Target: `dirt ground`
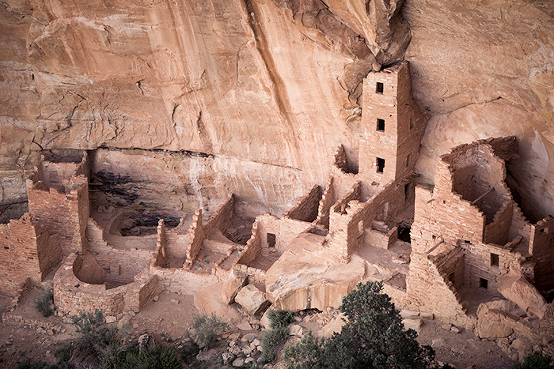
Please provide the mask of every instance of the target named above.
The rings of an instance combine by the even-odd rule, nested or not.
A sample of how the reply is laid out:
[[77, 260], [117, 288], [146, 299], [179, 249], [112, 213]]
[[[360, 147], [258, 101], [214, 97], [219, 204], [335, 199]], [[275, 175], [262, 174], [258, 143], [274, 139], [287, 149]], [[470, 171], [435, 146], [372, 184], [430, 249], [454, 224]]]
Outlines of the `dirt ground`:
[[[0, 368], [17, 368], [18, 364], [28, 359], [34, 362], [43, 361], [52, 364], [57, 362], [54, 353], [77, 338], [78, 334], [69, 319], [56, 316], [44, 318], [35, 309], [34, 298], [42, 291], [38, 288], [34, 288], [22, 300], [19, 306], [9, 314], [13, 317], [25, 318], [24, 322], [14, 323], [2, 322], [0, 326]], [[510, 369], [513, 363], [500, 349], [495, 343], [479, 339], [471, 333], [463, 330], [459, 333], [455, 333], [442, 323], [437, 321], [424, 319], [418, 339], [422, 344], [428, 344], [434, 347], [439, 361], [450, 364], [459, 369], [473, 368], [488, 369]], [[129, 322], [132, 335], [136, 336], [147, 332], [157, 340], [178, 340], [186, 335], [194, 316], [200, 313], [195, 306], [194, 297], [170, 292], [163, 292], [157, 295], [156, 302], [152, 301], [138, 314], [123, 314], [117, 317], [119, 326]], [[0, 295], [0, 310], [4, 311], [11, 301], [10, 297]], [[316, 315], [304, 326], [317, 330]], [[275, 363], [275, 368], [284, 368], [283, 363]], [[237, 324], [231, 324], [234, 330], [240, 332]], [[245, 316], [237, 311], [237, 316]]]

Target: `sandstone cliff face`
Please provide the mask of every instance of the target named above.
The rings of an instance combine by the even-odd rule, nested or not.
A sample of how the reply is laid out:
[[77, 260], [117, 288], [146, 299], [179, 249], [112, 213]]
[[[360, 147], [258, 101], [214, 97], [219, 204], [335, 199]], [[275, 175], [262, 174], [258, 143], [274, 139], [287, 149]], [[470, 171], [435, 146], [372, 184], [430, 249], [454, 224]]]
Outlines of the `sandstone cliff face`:
[[[411, 61], [416, 99], [431, 117], [418, 167], [425, 181], [430, 181], [437, 156], [457, 144], [492, 135], [517, 134], [524, 154], [512, 173], [525, 199], [541, 199], [526, 210], [539, 217], [554, 209], [552, 168], [548, 157], [554, 153], [550, 131], [554, 117], [554, 4], [519, 0], [507, 5], [500, 1], [362, 0], [230, 0], [226, 1], [166, 0], [139, 1], [117, 0], [6, 0], [0, 6], [0, 203], [24, 196], [24, 176], [38, 158], [40, 149], [70, 148], [93, 149], [100, 147], [131, 149], [185, 151], [208, 154], [220, 163], [238, 161], [233, 170], [238, 182], [257, 182], [242, 194], [245, 200], [271, 206], [289, 204], [315, 182], [324, 185], [334, 152], [341, 143], [351, 155], [356, 152], [360, 109], [361, 79], [369, 71], [403, 58]], [[270, 176], [255, 180], [248, 172], [252, 166], [268, 167], [272, 177], [288, 170], [297, 174], [281, 178], [285, 194], [271, 185]], [[242, 184], [227, 187], [232, 192], [246, 187]], [[212, 164], [197, 173], [212, 173]], [[200, 159], [194, 165], [205, 165]]]

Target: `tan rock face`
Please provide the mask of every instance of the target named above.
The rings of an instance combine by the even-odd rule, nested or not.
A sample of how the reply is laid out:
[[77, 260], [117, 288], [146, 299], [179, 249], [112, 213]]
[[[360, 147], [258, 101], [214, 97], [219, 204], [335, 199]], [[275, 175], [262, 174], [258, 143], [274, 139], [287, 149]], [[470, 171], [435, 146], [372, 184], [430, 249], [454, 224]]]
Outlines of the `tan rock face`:
[[235, 301], [243, 307], [249, 314], [254, 315], [260, 314], [265, 311], [269, 305], [269, 303], [266, 298], [265, 294], [252, 284], [249, 284], [240, 289], [235, 298]]
[[531, 312], [541, 318], [544, 317], [548, 305], [543, 296], [538, 292], [536, 288], [527, 281], [524, 276], [516, 275], [506, 275], [498, 278], [498, 290], [504, 297], [517, 304], [522, 310]]
[[513, 331], [512, 327], [505, 323], [504, 319], [507, 314], [515, 309], [515, 304], [504, 300], [499, 301], [493, 301], [481, 304], [478, 309], [477, 314], [478, 319], [475, 333], [481, 338], [484, 339], [494, 340], [498, 338], [508, 337]]
[[223, 284], [221, 288], [221, 297], [224, 302], [228, 304], [234, 302], [235, 297], [242, 287], [246, 284], [247, 280], [247, 275], [240, 271], [236, 270], [232, 270], [227, 277]]
[[272, 266], [266, 273], [266, 283], [268, 298], [276, 309], [288, 311], [298, 311], [311, 308], [323, 310], [327, 307], [338, 308], [342, 302], [342, 298], [348, 294], [365, 275], [364, 261], [355, 255], [348, 264], [342, 264], [329, 249], [321, 247], [314, 238], [322, 238], [324, 237], [306, 233], [292, 240], [286, 252]]
[[[421, 106], [432, 116], [418, 167], [425, 180], [431, 181], [435, 159], [454, 145], [493, 135], [517, 134], [523, 158], [510, 169], [529, 208], [524, 211], [537, 219], [554, 209], [550, 156], [554, 152], [550, 130], [554, 115], [554, 92], [553, 4], [519, 0], [508, 5], [498, 1], [479, 2], [416, 0], [405, 1], [363, 0], [332, 1], [217, 1], [128, 1], [6, 0], [0, 10], [0, 202], [25, 197], [24, 178], [38, 158], [38, 149], [73, 148], [93, 149], [98, 147], [185, 150], [214, 155], [218, 158], [255, 162], [266, 168], [291, 168], [300, 172], [297, 182], [325, 184], [334, 151], [342, 143], [350, 154], [356, 150], [360, 110], [358, 104], [361, 78], [369, 71], [404, 57], [411, 61], [415, 96]], [[266, 209], [290, 200], [244, 193], [244, 200], [265, 202]], [[272, 185], [261, 181], [256, 190], [265, 194], [275, 191]]]

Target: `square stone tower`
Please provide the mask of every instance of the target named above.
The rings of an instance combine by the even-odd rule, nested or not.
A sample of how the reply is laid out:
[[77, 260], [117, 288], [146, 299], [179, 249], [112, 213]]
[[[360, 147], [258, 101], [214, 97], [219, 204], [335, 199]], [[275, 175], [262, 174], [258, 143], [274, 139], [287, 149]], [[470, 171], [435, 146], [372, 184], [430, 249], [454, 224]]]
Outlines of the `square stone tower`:
[[383, 185], [409, 176], [413, 171], [418, 157], [421, 139], [425, 128], [425, 123], [422, 115], [412, 95], [410, 70], [408, 62], [404, 61], [386, 68], [379, 72], [371, 73], [364, 79], [361, 130], [359, 149], [359, 172], [364, 181], [375, 181]]

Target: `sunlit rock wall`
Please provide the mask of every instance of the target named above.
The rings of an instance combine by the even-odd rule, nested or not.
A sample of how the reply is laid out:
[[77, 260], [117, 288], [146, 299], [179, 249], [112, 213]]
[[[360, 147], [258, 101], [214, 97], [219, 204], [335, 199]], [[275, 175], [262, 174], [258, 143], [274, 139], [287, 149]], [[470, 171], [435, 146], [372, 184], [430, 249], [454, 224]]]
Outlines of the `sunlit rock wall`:
[[221, 163], [240, 162], [243, 168], [256, 167], [262, 177], [264, 165], [296, 173], [284, 196], [261, 196], [276, 190], [271, 181], [280, 174], [271, 168], [258, 182], [259, 192], [236, 185], [240, 197], [267, 209], [284, 206], [315, 182], [324, 185], [335, 149], [342, 143], [355, 162], [359, 129], [361, 78], [370, 71], [403, 58], [411, 60], [415, 98], [431, 118], [418, 167], [424, 181], [430, 181], [437, 156], [457, 144], [483, 137], [514, 134], [520, 139], [521, 159], [511, 172], [535, 217], [554, 211], [552, 172], [549, 157], [554, 151], [550, 130], [554, 117], [554, 6], [547, 2], [513, 1], [508, 4], [499, 1], [363, 0], [148, 0], [6, 0], [0, 4], [0, 204], [25, 196], [23, 177], [38, 160], [38, 150], [61, 148], [99, 148], [183, 151], [207, 154]]

